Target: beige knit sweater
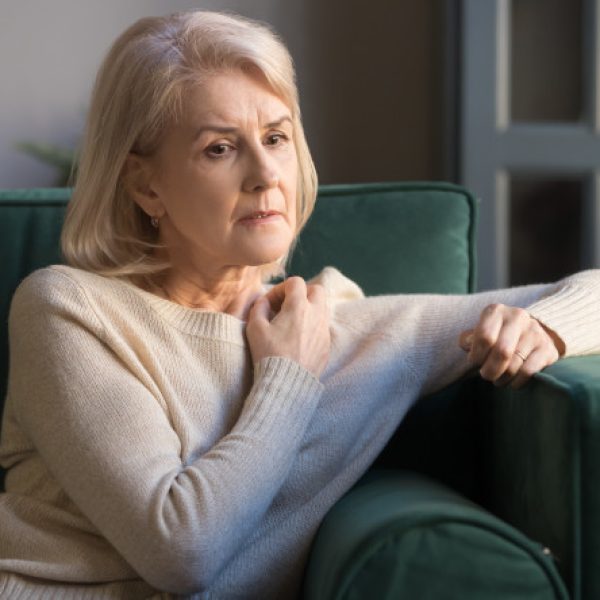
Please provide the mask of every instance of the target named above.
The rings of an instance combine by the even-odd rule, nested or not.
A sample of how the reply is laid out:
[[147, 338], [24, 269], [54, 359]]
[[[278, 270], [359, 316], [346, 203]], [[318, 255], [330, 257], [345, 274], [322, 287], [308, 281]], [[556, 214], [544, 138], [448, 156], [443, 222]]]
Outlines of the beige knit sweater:
[[551, 286], [534, 286], [467, 296], [412, 295], [364, 298], [359, 288], [331, 267], [318, 276], [327, 292], [331, 309], [332, 356], [320, 382], [293, 360], [271, 356], [252, 367], [242, 322], [227, 314], [189, 309], [143, 291], [127, 283], [59, 265], [34, 273], [22, 283], [15, 295], [10, 316], [10, 379], [0, 447], [0, 463], [9, 469], [5, 494], [0, 495], [0, 598], [127, 598], [172, 597], [159, 591], [199, 598], [234, 599], [293, 598], [297, 593], [312, 538], [325, 513], [356, 482], [378, 454], [416, 398], [461, 377], [469, 366], [457, 342], [459, 332], [474, 325], [483, 307], [493, 301], [530, 307], [530, 312], [564, 338], [568, 355], [600, 352], [600, 271], [588, 271]]

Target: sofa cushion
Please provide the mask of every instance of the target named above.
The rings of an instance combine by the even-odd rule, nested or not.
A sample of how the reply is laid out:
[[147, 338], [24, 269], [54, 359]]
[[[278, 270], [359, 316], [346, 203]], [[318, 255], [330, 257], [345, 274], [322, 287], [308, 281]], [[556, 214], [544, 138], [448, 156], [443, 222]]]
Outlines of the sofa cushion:
[[463, 293], [475, 291], [475, 242], [476, 204], [474, 199], [464, 188], [444, 183], [380, 183], [376, 184], [322, 186], [319, 191], [319, 198], [312, 216], [301, 236], [294, 253], [289, 272], [307, 277], [315, 274], [325, 264], [334, 265], [349, 278], [359, 283], [367, 295], [390, 293]]

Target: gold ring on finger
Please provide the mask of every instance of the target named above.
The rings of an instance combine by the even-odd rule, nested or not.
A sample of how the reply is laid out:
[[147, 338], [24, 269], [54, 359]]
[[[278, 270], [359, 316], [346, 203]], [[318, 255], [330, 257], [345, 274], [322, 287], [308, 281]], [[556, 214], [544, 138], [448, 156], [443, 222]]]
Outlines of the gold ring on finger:
[[515, 350], [514, 354], [517, 356], [524, 362], [527, 360], [528, 356], [524, 354], [519, 350], [517, 350], [519, 349]]

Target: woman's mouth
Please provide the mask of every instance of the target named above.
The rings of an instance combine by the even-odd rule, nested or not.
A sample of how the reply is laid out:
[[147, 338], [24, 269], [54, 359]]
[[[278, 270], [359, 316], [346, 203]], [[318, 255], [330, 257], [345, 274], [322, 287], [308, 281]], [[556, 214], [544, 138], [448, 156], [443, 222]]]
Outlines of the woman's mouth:
[[268, 211], [257, 211], [250, 213], [239, 220], [240, 223], [248, 225], [265, 224], [273, 222], [280, 219], [283, 215], [279, 212], [270, 210]]

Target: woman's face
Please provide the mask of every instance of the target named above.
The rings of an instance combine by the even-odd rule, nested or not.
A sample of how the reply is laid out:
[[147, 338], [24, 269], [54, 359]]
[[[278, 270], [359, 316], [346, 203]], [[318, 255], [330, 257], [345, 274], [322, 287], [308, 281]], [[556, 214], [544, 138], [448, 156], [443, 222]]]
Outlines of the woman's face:
[[238, 70], [210, 76], [202, 85], [190, 90], [186, 97], [183, 118], [167, 134], [152, 162], [151, 191], [156, 200], [160, 222], [160, 238], [167, 246], [173, 259], [184, 257], [200, 270], [266, 264], [275, 261], [286, 253], [295, 235], [296, 221], [297, 158], [293, 136], [293, 128], [290, 109], [258, 76], [253, 77]]

